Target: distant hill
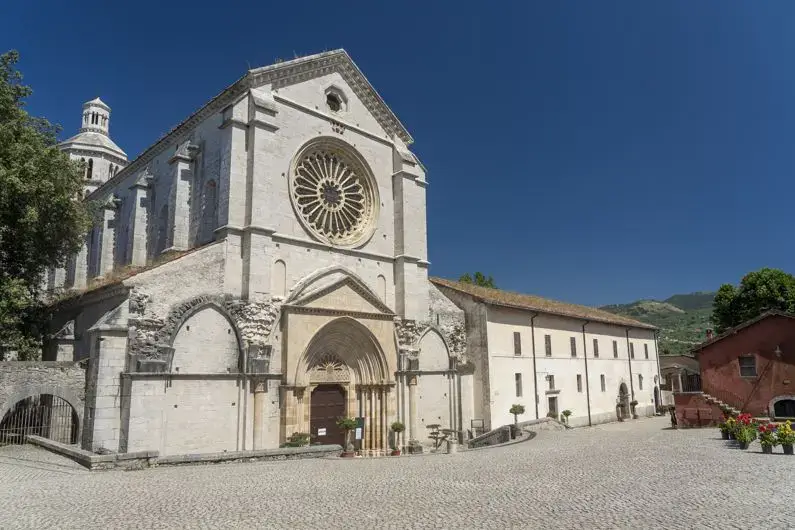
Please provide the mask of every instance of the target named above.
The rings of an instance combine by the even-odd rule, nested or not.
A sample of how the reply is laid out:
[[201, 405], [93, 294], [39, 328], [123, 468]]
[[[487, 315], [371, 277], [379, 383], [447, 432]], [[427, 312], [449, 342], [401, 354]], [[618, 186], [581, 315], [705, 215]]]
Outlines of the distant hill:
[[628, 317], [657, 326], [660, 330], [660, 346], [661, 354], [668, 354], [675, 355], [687, 353], [696, 345], [704, 341], [706, 329], [712, 327], [710, 320], [715, 292], [697, 292], [695, 293], [674, 295], [663, 301], [647, 300], [641, 300], [626, 304], [609, 305], [600, 308], [610, 312]]

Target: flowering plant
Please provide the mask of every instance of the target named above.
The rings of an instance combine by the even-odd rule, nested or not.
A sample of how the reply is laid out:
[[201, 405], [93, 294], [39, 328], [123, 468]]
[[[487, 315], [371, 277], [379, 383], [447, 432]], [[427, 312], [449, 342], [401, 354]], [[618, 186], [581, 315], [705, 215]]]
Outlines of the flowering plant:
[[735, 437], [738, 442], [745, 443], [749, 443], [756, 439], [757, 435], [757, 428], [752, 419], [751, 415], [746, 413], [747, 414], [741, 414], [737, 416], [737, 421], [735, 431]]
[[729, 417], [729, 419], [728, 417], [723, 425], [725, 426], [725, 427], [727, 431], [732, 432], [735, 430], [736, 424], [736, 419], [733, 417]]
[[793, 445], [795, 442], [795, 431], [792, 430], [791, 423], [788, 419], [784, 424], [779, 425], [776, 434], [777, 442], [782, 445]]
[[764, 447], [772, 447], [778, 444], [776, 433], [776, 425], [771, 423], [766, 424], [760, 424], [758, 428], [758, 433], [760, 444]]

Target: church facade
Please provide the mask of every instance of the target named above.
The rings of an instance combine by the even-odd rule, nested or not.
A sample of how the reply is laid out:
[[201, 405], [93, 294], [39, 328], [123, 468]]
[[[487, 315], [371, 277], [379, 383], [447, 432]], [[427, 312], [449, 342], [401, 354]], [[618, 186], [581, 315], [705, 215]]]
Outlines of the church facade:
[[[429, 424], [469, 435], [476, 420], [491, 415], [478, 367], [469, 357], [473, 327], [467, 325], [467, 306], [428, 277], [425, 168], [409, 148], [413, 139], [344, 50], [336, 50], [251, 70], [130, 162], [109, 137], [110, 108], [98, 98], [84, 104], [81, 133], [61, 144], [61, 150], [86, 163], [86, 199], [102, 206], [83, 247], [65, 269], [50, 272], [47, 286], [58, 294], [53, 306], [53, 337], [45, 346], [44, 359], [86, 361], [86, 404], [81, 427], [83, 448], [118, 451], [159, 450], [162, 455], [275, 448], [296, 433], [309, 433], [312, 443], [343, 443], [336, 419], [342, 416], [363, 418], [356, 445], [367, 452], [427, 442]], [[395, 439], [389, 428], [397, 420], [407, 429]]]

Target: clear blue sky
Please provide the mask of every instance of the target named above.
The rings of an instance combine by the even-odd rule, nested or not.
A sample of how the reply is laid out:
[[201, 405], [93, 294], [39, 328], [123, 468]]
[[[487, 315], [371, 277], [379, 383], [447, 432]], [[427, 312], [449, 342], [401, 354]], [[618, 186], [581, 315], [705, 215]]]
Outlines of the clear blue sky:
[[249, 2], [162, 2], [73, 2], [28, 0], [4, 6], [0, 49], [18, 48], [22, 55], [21, 69], [35, 92], [28, 109], [64, 126], [64, 136], [77, 131], [82, 102], [100, 95], [112, 108], [111, 134], [132, 157], [251, 68], [343, 46], [415, 137], [414, 149], [428, 168], [429, 249], [432, 274], [452, 278], [476, 269], [493, 275], [500, 287], [590, 305], [625, 302], [640, 298], [663, 298], [675, 293], [713, 289], [763, 265], [794, 271], [795, 235], [791, 206], [795, 188], [795, 1], [639, 1], [419, 2]]

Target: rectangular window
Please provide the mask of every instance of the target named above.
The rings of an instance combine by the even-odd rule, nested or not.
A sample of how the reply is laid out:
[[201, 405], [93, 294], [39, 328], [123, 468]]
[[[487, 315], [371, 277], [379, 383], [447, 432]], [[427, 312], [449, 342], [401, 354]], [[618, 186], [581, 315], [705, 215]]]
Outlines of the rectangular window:
[[645, 359], [649, 359], [649, 355], [648, 344], [644, 344], [644, 353]]
[[638, 374], [638, 380], [639, 390], [643, 390], [643, 376], [640, 374]]
[[738, 360], [740, 369], [740, 377], [757, 377], [756, 359], [755, 355], [749, 355], [747, 356], [740, 356]]
[[513, 333], [514, 345], [514, 353], [517, 357], [518, 356], [522, 355], [521, 344], [521, 336], [520, 332], [515, 332]]
[[632, 359], [636, 358], [635, 357], [634, 347], [634, 343], [630, 343], [629, 345], [630, 357]]
[[548, 389], [551, 390], [555, 390], [555, 384], [554, 375], [549, 375], [547, 376], [548, 384]]
[[571, 351], [571, 355], [572, 357], [576, 357], [577, 356], [576, 337], [571, 337], [570, 340]]
[[605, 375], [601, 373], [600, 377], [601, 391], [604, 392], [606, 391], [606, 386]]
[[551, 357], [552, 353], [551, 335], [546, 335], [544, 336], [545, 340], [545, 354], [547, 357]]
[[593, 342], [593, 354], [594, 358], [598, 358], [599, 356], [599, 346], [598, 339], [594, 337]]
[[517, 397], [522, 397], [522, 377], [521, 373], [515, 373], [516, 398]]
[[618, 343], [615, 339], [613, 342], [613, 354], [614, 358], [618, 358]]
[[577, 390], [578, 392], [582, 392], [582, 378], [581, 374], [577, 374]]

